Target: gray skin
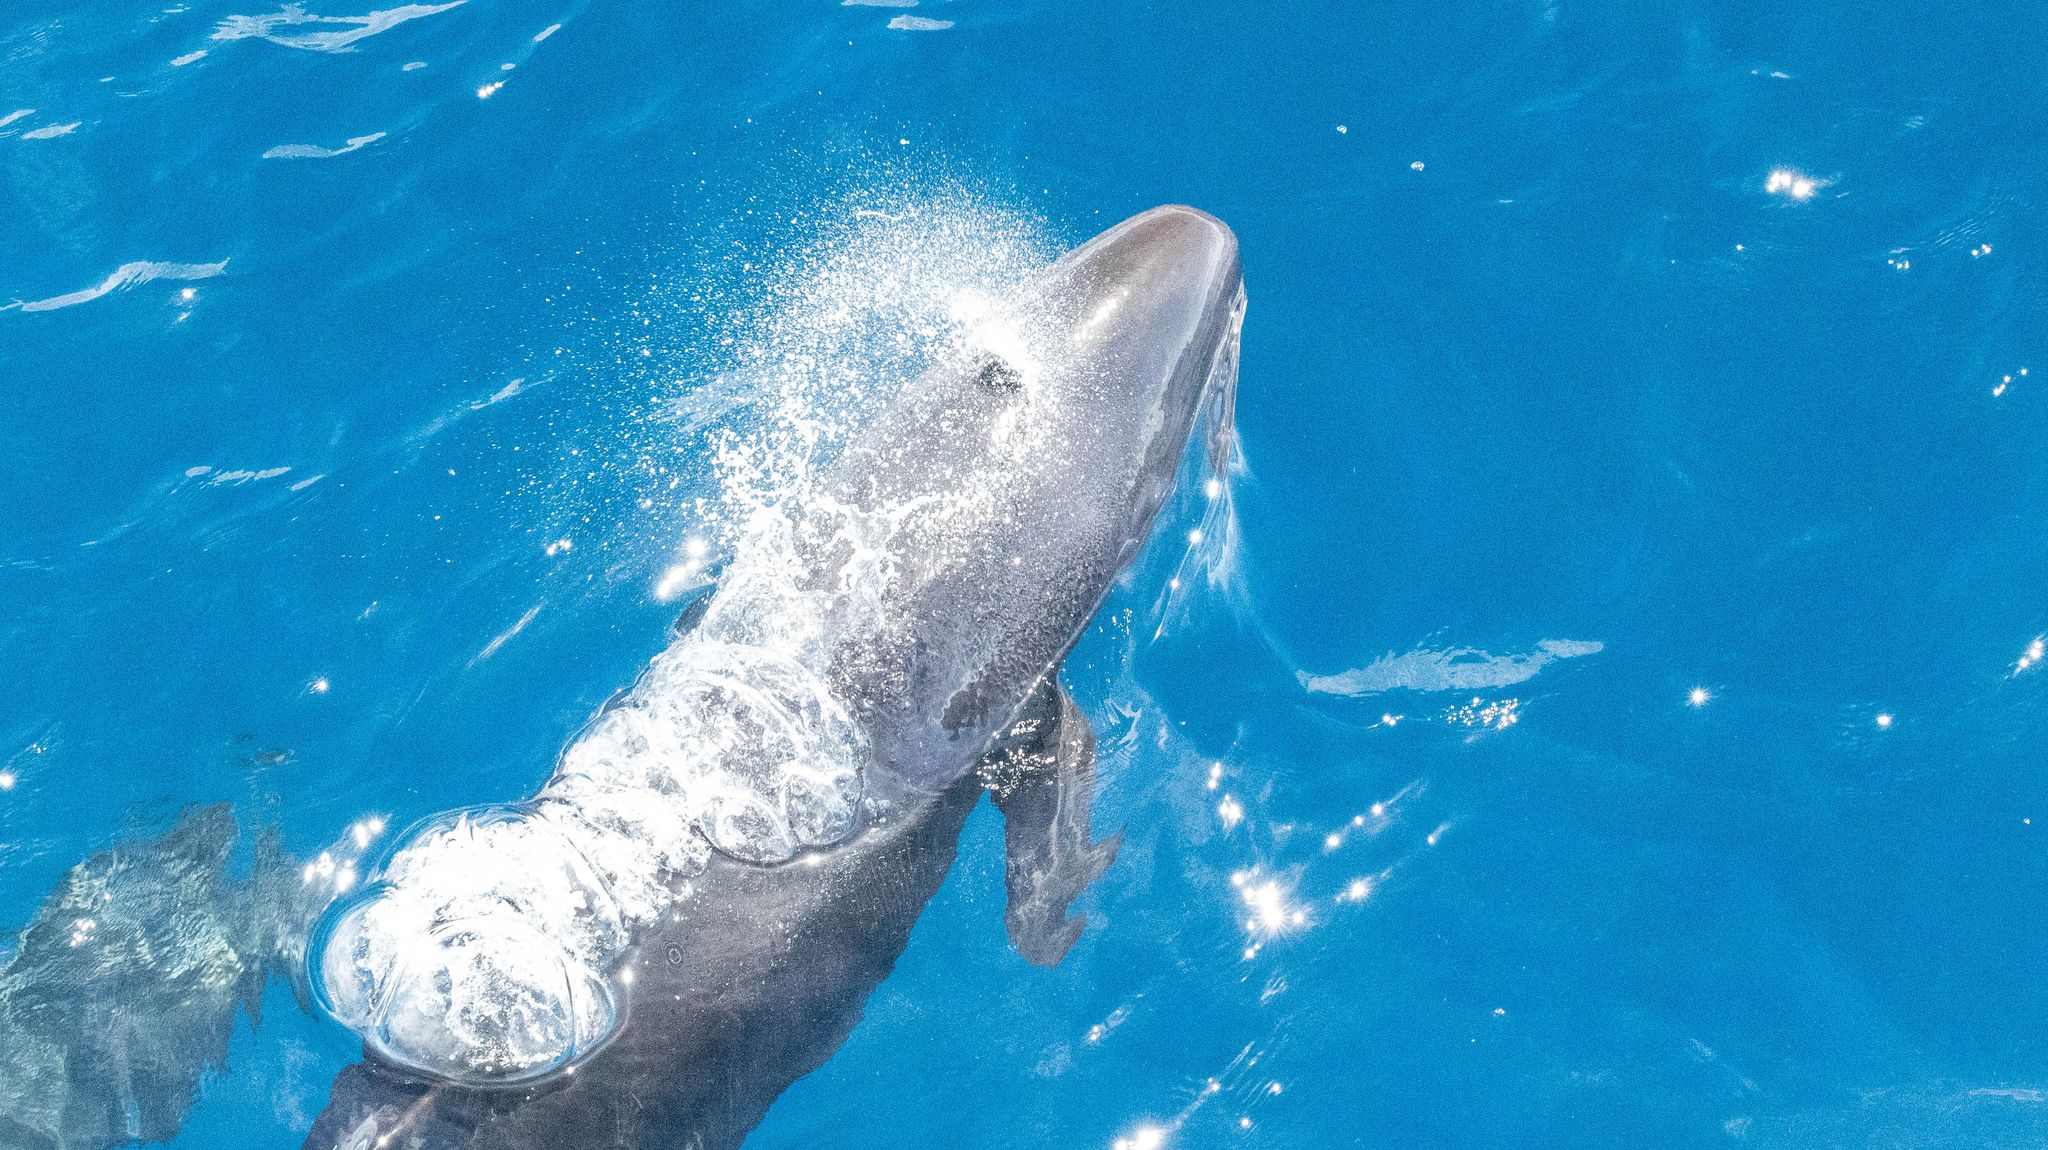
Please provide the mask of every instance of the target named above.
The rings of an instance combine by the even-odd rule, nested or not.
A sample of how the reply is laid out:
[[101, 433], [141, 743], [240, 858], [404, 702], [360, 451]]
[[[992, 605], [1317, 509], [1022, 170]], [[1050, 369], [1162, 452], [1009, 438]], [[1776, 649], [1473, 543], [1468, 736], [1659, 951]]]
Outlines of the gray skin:
[[[826, 677], [861, 727], [871, 751], [864, 822], [848, 842], [769, 868], [717, 857], [628, 955], [627, 1016], [615, 1039], [574, 1071], [540, 1084], [498, 1091], [427, 1082], [371, 1059], [343, 1070], [306, 1144], [310, 1148], [737, 1148], [788, 1085], [823, 1063], [844, 1041], [953, 863], [962, 826], [985, 788], [1006, 814], [1011, 935], [1032, 962], [1057, 963], [1084, 925], [1067, 907], [1115, 851], [1088, 836], [1094, 736], [1057, 684], [1058, 666], [1149, 534], [1206, 404], [1227, 427], [1243, 298], [1235, 238], [1221, 222], [1187, 207], [1164, 207], [1133, 217], [1069, 254], [1024, 293], [1026, 363], [971, 348], [915, 382], [848, 445], [823, 480], [832, 495], [858, 512], [931, 495], [982, 494], [902, 522], [889, 547], [897, 566], [879, 603], [834, 606]], [[714, 601], [684, 620], [716, 638], [745, 641], [747, 611]], [[845, 557], [824, 522], [798, 533], [811, 571], [838, 572]], [[1007, 448], [995, 429], [1013, 425]]]

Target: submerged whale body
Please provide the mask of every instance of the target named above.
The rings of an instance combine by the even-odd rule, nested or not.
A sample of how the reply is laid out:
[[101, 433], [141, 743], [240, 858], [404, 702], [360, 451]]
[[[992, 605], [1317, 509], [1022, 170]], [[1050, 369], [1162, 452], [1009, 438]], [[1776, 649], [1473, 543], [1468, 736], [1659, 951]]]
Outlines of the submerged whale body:
[[310, 862], [283, 853], [272, 830], [255, 835], [245, 878], [230, 873], [242, 830], [225, 804], [189, 808], [166, 833], [99, 851], [63, 875], [0, 966], [0, 1144], [8, 1150], [92, 1150], [174, 1138], [204, 1076], [225, 1063], [239, 1010], [255, 1018], [264, 987], [276, 973], [304, 1000], [303, 949], [309, 927], [353, 869], [373, 831], [359, 822]]

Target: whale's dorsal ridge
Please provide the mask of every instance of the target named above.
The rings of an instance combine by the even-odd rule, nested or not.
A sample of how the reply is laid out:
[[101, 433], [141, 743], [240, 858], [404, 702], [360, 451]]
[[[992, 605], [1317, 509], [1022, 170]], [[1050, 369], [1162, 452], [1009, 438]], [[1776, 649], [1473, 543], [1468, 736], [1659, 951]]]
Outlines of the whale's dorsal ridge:
[[1052, 675], [1038, 686], [1007, 732], [997, 740], [982, 771], [990, 792], [1005, 821], [1006, 925], [1013, 945], [1028, 962], [1047, 968], [1057, 965], [1086, 929], [1086, 915], [1069, 915], [1070, 904], [1110, 867], [1122, 842], [1122, 831], [1098, 842], [1092, 839], [1091, 818], [1095, 779], [1095, 735], [1085, 715]]

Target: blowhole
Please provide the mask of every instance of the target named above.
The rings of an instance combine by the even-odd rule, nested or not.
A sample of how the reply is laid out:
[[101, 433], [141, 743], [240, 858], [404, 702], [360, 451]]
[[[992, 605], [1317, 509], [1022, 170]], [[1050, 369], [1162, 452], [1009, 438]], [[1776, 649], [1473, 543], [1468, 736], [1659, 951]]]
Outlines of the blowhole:
[[1022, 387], [1023, 379], [1021, 373], [1001, 357], [989, 356], [977, 370], [977, 380], [984, 387], [994, 391], [1015, 392]]

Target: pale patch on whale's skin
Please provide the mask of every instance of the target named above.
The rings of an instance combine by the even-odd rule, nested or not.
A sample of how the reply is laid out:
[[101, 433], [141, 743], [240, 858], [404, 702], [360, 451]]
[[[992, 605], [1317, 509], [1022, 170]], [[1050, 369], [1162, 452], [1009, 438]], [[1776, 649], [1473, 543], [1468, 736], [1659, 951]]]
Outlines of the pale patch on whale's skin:
[[1494, 655], [1474, 648], [1421, 649], [1383, 656], [1366, 666], [1328, 676], [1297, 672], [1297, 679], [1309, 693], [1359, 697], [1397, 690], [1425, 692], [1492, 689], [1526, 682], [1554, 661], [1596, 654], [1605, 648], [1602, 642], [1562, 640], [1542, 640], [1533, 651], [1517, 654]]

